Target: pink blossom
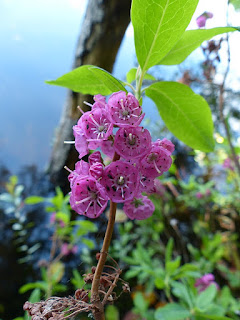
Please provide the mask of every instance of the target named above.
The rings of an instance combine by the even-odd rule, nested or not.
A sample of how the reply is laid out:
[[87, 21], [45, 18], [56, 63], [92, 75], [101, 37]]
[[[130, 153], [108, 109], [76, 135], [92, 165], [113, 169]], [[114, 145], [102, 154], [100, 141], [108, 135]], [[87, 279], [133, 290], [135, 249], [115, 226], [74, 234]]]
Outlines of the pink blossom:
[[142, 196], [140, 195], [136, 197], [133, 200], [125, 202], [124, 205], [123, 209], [126, 215], [132, 220], [134, 219], [139, 220], [143, 220], [149, 218], [153, 213], [155, 209], [155, 208], [152, 202], [147, 196]]
[[203, 194], [201, 192], [197, 192], [196, 195], [197, 200], [198, 199], [202, 199], [203, 198]]
[[102, 159], [100, 151], [97, 151], [93, 152], [93, 153], [89, 155], [88, 160], [89, 164], [91, 165], [98, 162], [101, 163], [102, 163]]
[[156, 144], [153, 144], [151, 149], [145, 157], [140, 161], [141, 165], [141, 171], [143, 175], [154, 178], [161, 175], [169, 169], [172, 163], [172, 160], [170, 156], [168, 151], [164, 148], [160, 146], [156, 146]]
[[105, 110], [97, 108], [89, 112], [84, 113], [82, 117], [82, 128], [83, 132], [86, 137], [88, 142], [99, 142], [102, 140], [106, 140], [112, 133], [113, 129], [113, 125], [110, 121], [107, 113]]
[[214, 281], [215, 279], [214, 275], [210, 273], [202, 276], [201, 278], [197, 279], [194, 286], [197, 288], [199, 293], [205, 290], [212, 284], [214, 284], [218, 290], [219, 288], [218, 284]]
[[196, 20], [196, 22], [199, 28], [205, 27], [207, 19], [211, 19], [213, 16], [214, 15], [210, 12], [204, 12], [203, 14], [199, 16]]
[[68, 177], [69, 182], [71, 187], [74, 185], [75, 181], [79, 176], [81, 177], [88, 176], [89, 172], [89, 164], [86, 162], [82, 160], [79, 160], [75, 165], [75, 170], [71, 172], [69, 176]]
[[76, 254], [78, 249], [76, 245], [73, 246], [67, 243], [63, 243], [61, 247], [61, 253], [64, 257], [65, 256], [72, 254]]
[[73, 210], [74, 210], [79, 214], [84, 215], [90, 218], [97, 218], [105, 209], [107, 205], [108, 199], [109, 199], [104, 188], [93, 177], [89, 176], [84, 178], [78, 177], [75, 182], [72, 188], [70, 195], [70, 204]]
[[134, 96], [133, 94], [129, 93], [126, 96], [126, 92], [122, 91], [118, 91], [120, 92], [113, 93], [109, 99], [108, 102], [108, 108], [112, 123], [120, 127], [138, 126], [142, 120], [144, 116], [142, 113], [142, 109], [138, 101]]
[[175, 147], [173, 143], [169, 140], [165, 138], [161, 139], [163, 140], [157, 139], [156, 142], [152, 143], [155, 145], [161, 146], [169, 152], [169, 154], [172, 154], [175, 149]]
[[138, 191], [139, 183], [139, 177], [138, 170], [130, 163], [119, 160], [112, 163], [105, 167], [103, 177], [101, 183], [106, 189], [108, 195], [111, 200], [116, 203], [125, 202], [132, 199]]
[[127, 127], [129, 128], [123, 127], [125, 128], [120, 128], [117, 132], [115, 137], [114, 146], [117, 153], [121, 156], [126, 159], [132, 159], [141, 158], [148, 153], [151, 148], [151, 136], [148, 130], [141, 127]]
[[94, 163], [94, 164], [90, 166], [89, 174], [97, 180], [98, 180], [102, 177], [103, 173], [104, 166], [102, 165], [104, 164], [97, 162], [99, 163]]
[[148, 175], [143, 175], [140, 171], [140, 178], [139, 191], [141, 192], [152, 193], [152, 191], [154, 188], [154, 179], [147, 176]]
[[152, 193], [154, 193], [161, 197], [163, 197], [166, 191], [165, 187], [164, 186], [159, 179], [155, 178], [157, 179], [154, 179], [154, 187], [152, 191]]
[[79, 153], [79, 158], [81, 158], [88, 154], [89, 150], [88, 149], [88, 144], [86, 138], [86, 137], [83, 132], [82, 127], [82, 122], [81, 118], [80, 118], [77, 124], [78, 125], [73, 126], [73, 132], [75, 139], [75, 147], [76, 149]]

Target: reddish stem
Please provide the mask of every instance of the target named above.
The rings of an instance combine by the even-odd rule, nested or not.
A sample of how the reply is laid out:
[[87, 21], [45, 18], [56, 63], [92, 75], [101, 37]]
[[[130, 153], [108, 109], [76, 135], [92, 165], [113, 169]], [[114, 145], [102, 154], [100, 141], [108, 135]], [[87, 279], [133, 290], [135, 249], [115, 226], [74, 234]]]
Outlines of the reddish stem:
[[[105, 320], [104, 311], [104, 306], [101, 300], [100, 301], [99, 291], [99, 287], [100, 281], [104, 266], [106, 261], [111, 240], [114, 227], [116, 212], [117, 204], [111, 201], [110, 202], [110, 210], [109, 219], [102, 247], [100, 256], [94, 275], [91, 291], [91, 301], [94, 307], [93, 312], [93, 314], [95, 318], [95, 320]], [[113, 160], [114, 161], [118, 160], [120, 158], [118, 154], [115, 153]]]

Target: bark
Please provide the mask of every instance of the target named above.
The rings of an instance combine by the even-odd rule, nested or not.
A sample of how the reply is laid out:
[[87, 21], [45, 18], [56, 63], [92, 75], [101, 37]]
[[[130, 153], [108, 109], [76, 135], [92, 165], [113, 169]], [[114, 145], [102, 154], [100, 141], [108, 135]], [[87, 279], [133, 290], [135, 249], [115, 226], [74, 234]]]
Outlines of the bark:
[[[113, 65], [120, 45], [130, 20], [130, 10], [131, 0], [89, 0], [88, 6], [86, 12], [77, 46], [73, 67], [74, 68], [87, 64], [91, 64], [101, 67], [110, 72], [112, 71]], [[62, 168], [66, 165], [72, 170], [76, 161], [78, 161], [78, 155], [73, 145], [63, 144], [64, 140], [74, 140], [72, 132], [72, 128], [76, 123], [79, 118], [80, 113], [76, 106], [80, 105], [83, 110], [87, 112], [87, 107], [83, 105], [83, 101], [88, 101], [92, 102], [92, 97], [69, 91], [67, 97], [57, 131], [53, 147], [48, 171], [50, 175], [51, 181], [55, 184], [61, 186], [66, 191], [68, 190], [67, 171]]]

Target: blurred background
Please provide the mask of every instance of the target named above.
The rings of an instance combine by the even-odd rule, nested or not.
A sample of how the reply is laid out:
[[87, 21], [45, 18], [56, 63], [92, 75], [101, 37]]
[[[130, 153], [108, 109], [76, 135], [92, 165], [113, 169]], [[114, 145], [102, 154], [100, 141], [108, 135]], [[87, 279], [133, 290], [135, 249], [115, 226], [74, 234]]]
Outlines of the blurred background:
[[[137, 66], [134, 48], [133, 28], [128, 23], [130, 1], [124, 1], [117, 15], [108, 12], [99, 19], [99, 1], [75, 0], [29, 1], [0, 0], [0, 32], [1, 36], [0, 85], [0, 240], [0, 320], [23, 319], [22, 304], [29, 299], [35, 301], [53, 294], [62, 295], [73, 294], [75, 289], [83, 285], [82, 274], [88, 271], [95, 262], [94, 254], [98, 251], [106, 225], [106, 216], [93, 223], [76, 217], [70, 210], [68, 203], [66, 175], [62, 174], [63, 163], [74, 163], [76, 156], [71, 149], [63, 149], [64, 157], [57, 156], [61, 150], [58, 140], [62, 142], [58, 127], [65, 107], [80, 104], [82, 98], [60, 87], [45, 85], [44, 80], [55, 79], [76, 66], [94, 60], [95, 64], [110, 70], [119, 79], [124, 80], [129, 69]], [[163, 307], [173, 302], [187, 309], [194, 306], [200, 291], [213, 284], [217, 290], [214, 294], [211, 303], [202, 307], [209, 316], [228, 317], [239, 320], [240, 310], [239, 296], [240, 290], [240, 250], [239, 246], [240, 206], [239, 194], [240, 118], [239, 97], [240, 93], [239, 32], [234, 32], [227, 37], [223, 35], [205, 43], [178, 66], [156, 66], [149, 72], [158, 79], [179, 81], [188, 85], [196, 92], [204, 96], [212, 110], [215, 127], [216, 151], [208, 154], [190, 149], [171, 135], [162, 122], [156, 108], [149, 99], [144, 99], [145, 123], [155, 138], [167, 137], [175, 143], [174, 163], [169, 174], [160, 178], [157, 193], [152, 196], [156, 209], [153, 217], [143, 222], [129, 222], [119, 208], [111, 254], [124, 272], [123, 278], [130, 283], [133, 293], [121, 297], [115, 307], [110, 307], [108, 319], [161, 319]], [[210, 1], [201, 0], [188, 29], [198, 29], [197, 18], [205, 12], [212, 12], [214, 16], [206, 21], [206, 28], [230, 25], [240, 26], [239, 1], [214, 0]], [[120, 31], [116, 29], [106, 34], [114, 45], [113, 64], [105, 66], [101, 56], [93, 59], [82, 46], [87, 37], [94, 36], [94, 22], [100, 24], [111, 14], [113, 25], [125, 24]], [[78, 117], [74, 113], [69, 124], [70, 128]], [[197, 280], [209, 274], [208, 282], [201, 280], [199, 286]], [[182, 299], [187, 287], [191, 298]], [[223, 83], [224, 75], [228, 75], [222, 93], [220, 88]], [[220, 94], [224, 100], [224, 110], [220, 104]], [[230, 61], [228, 74], [228, 47], [230, 51]], [[88, 4], [88, 14], [84, 19]]]

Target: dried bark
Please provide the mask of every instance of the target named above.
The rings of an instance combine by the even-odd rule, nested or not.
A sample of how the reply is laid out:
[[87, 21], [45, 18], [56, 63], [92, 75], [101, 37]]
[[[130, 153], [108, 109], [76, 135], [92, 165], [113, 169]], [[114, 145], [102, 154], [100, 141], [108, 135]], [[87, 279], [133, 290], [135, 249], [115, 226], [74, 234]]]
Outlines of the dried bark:
[[[78, 42], [74, 61], [73, 68], [88, 64], [99, 66], [110, 72], [112, 71], [113, 65], [120, 45], [130, 20], [130, 10], [131, 0], [89, 0], [89, 1]], [[76, 123], [80, 115], [79, 111], [76, 106], [80, 105], [83, 110], [84, 108], [83, 101], [91, 101], [91, 97], [74, 92], [69, 91], [67, 97], [63, 110], [53, 147], [48, 171], [53, 183], [62, 187], [64, 191], [68, 191], [67, 175], [69, 174], [62, 168], [66, 165], [73, 170], [75, 162], [78, 160], [78, 155], [73, 145], [63, 144], [64, 140], [73, 140], [72, 128]], [[84, 111], [88, 110], [86, 105]]]

